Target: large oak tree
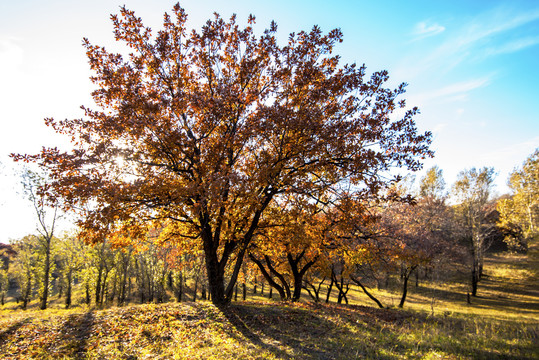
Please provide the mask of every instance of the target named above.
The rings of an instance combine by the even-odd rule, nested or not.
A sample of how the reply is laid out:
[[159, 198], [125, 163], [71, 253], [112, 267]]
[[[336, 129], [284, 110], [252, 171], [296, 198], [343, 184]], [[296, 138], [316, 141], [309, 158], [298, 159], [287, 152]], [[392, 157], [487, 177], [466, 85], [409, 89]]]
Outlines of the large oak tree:
[[[73, 138], [73, 150], [65, 152], [49, 147], [36, 156], [15, 156], [38, 162], [52, 173], [51, 196], [63, 197], [66, 207], [81, 213], [80, 225], [88, 238], [98, 241], [117, 229], [117, 224], [140, 225], [150, 220], [169, 219], [179, 224], [180, 236], [203, 248], [212, 301], [220, 305], [229, 301], [246, 250], [269, 204], [277, 197], [295, 193], [315, 197], [342, 188], [343, 182], [364, 193], [375, 193], [392, 177], [387, 174], [392, 167], [421, 168], [421, 158], [429, 156], [430, 133], [418, 134], [413, 118], [416, 108], [406, 110], [404, 101], [397, 98], [404, 92], [405, 83], [393, 90], [383, 87], [389, 76], [386, 71], [375, 72], [367, 78], [365, 66], [339, 65], [339, 56], [331, 54], [335, 44], [341, 42], [342, 34], [337, 28], [324, 35], [316, 25], [311, 31], [291, 34], [284, 46], [278, 43], [274, 23], [258, 37], [253, 31], [254, 17], [249, 17], [247, 26], [241, 28], [233, 15], [227, 22], [217, 14], [198, 31], [186, 28], [187, 13], [177, 4], [170, 15], [165, 13], [163, 29], [154, 35], [132, 11], [121, 7], [121, 14], [112, 16], [115, 39], [127, 45], [131, 53], [125, 57], [83, 40], [97, 89], [93, 93], [96, 109], [85, 108], [85, 118], [61, 121], [45, 120], [58, 132]], [[399, 116], [393, 112], [403, 109]]]

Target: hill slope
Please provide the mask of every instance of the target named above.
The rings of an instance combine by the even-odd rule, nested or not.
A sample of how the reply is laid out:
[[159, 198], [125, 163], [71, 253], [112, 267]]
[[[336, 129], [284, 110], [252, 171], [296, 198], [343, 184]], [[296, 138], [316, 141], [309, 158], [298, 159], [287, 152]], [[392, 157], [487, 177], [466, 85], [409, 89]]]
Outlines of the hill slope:
[[[413, 310], [380, 309], [367, 306], [323, 304], [308, 302], [294, 304], [262, 301], [236, 302], [223, 310], [207, 302], [137, 305], [99, 310], [82, 306], [71, 310], [61, 310], [61, 301], [45, 311], [33, 310], [19, 311], [14, 301], [0, 310], [0, 359], [313, 359], [515, 359], [539, 359], [539, 246], [535, 242], [527, 254], [502, 254], [489, 256], [485, 265], [486, 278], [480, 284], [480, 296], [473, 299], [472, 304], [465, 304], [466, 283], [440, 284], [412, 289], [407, 306]], [[385, 304], [391, 304], [393, 294], [380, 292]], [[366, 297], [358, 293], [351, 298], [355, 304]]]
[[318, 305], [313, 303], [283, 304], [257, 302], [233, 304], [223, 311], [207, 302], [191, 303], [129, 306], [125, 308], [56, 313], [52, 311], [30, 320], [24, 313], [2, 321], [0, 333], [1, 357], [7, 359], [51, 358], [98, 359], [265, 359], [344, 359], [367, 358], [392, 359], [407, 358], [452, 359], [470, 358], [498, 359], [533, 359], [539, 349], [537, 343], [538, 327], [533, 325], [522, 326], [516, 321], [491, 321], [462, 317], [432, 317], [412, 312], [356, 306]]

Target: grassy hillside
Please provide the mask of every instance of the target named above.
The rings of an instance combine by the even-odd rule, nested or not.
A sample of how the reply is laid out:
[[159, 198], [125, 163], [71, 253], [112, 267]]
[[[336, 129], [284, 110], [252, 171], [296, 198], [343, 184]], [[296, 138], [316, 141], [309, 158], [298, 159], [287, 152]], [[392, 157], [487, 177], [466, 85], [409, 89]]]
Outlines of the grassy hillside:
[[[352, 359], [358, 358], [395, 359], [539, 359], [539, 295], [537, 249], [535, 245], [527, 255], [498, 255], [489, 257], [485, 269], [486, 278], [480, 283], [479, 297], [472, 300], [472, 304], [466, 304], [466, 283], [440, 283], [433, 287], [411, 287], [411, 294], [404, 310], [373, 308], [363, 294], [356, 291], [350, 295], [351, 305], [319, 304], [308, 302], [288, 304], [260, 300], [234, 303], [223, 311], [206, 302], [132, 306], [99, 310], [81, 306], [69, 311], [54, 308], [43, 312], [36, 310], [19, 311], [10, 304], [0, 311], [0, 359], [57, 359]], [[380, 291], [376, 293], [387, 304], [398, 303], [398, 294]]]

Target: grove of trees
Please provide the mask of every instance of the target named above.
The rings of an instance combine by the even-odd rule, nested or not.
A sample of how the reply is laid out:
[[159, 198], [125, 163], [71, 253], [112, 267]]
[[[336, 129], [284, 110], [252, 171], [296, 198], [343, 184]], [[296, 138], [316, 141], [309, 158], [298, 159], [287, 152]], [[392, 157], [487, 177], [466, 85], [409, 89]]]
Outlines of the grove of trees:
[[[163, 29], [154, 35], [133, 12], [123, 7], [119, 16], [112, 16], [115, 39], [128, 47], [129, 55], [114, 53], [84, 40], [96, 90], [92, 93], [96, 109], [84, 108], [85, 118], [68, 120], [45, 119], [48, 126], [72, 139], [72, 149], [45, 148], [37, 155], [13, 154], [15, 160], [39, 164], [40, 174], [27, 172], [23, 182], [37, 214], [38, 233], [13, 242], [0, 270], [0, 297], [12, 288], [23, 309], [37, 295], [44, 310], [51, 296], [64, 297], [66, 307], [72, 306], [74, 290], [79, 291], [84, 302], [98, 305], [207, 299], [220, 306], [238, 298], [238, 287], [245, 299], [248, 281], [256, 292], [276, 292], [281, 300], [298, 301], [306, 291], [314, 301], [328, 301], [333, 290], [339, 302], [348, 302], [349, 287], [357, 284], [380, 308], [385, 305], [370, 291], [373, 286], [383, 287], [396, 276], [401, 286], [400, 308], [405, 304], [410, 277], [461, 265], [471, 270], [471, 294], [477, 295], [484, 255], [498, 232], [511, 245], [525, 248], [526, 240], [536, 235], [538, 214], [538, 151], [510, 176], [512, 195], [495, 202], [492, 198], [493, 168], [463, 170], [450, 191], [446, 190], [441, 170], [434, 167], [421, 179], [417, 190], [395, 173], [421, 170], [424, 158], [432, 157], [430, 132], [419, 133], [413, 120], [419, 109], [407, 107], [404, 99], [405, 83], [394, 89], [387, 88], [388, 73], [380, 70], [368, 76], [365, 65], [343, 64], [333, 50], [343, 37], [338, 28], [325, 34], [317, 27], [291, 35], [283, 46], [276, 38], [277, 25], [273, 23], [259, 37], [254, 34], [252, 15], [244, 28], [232, 16], [227, 22], [217, 14], [198, 31], [186, 29], [187, 13], [178, 5], [164, 17]], [[59, 211], [77, 217], [78, 232], [59, 236], [54, 229]]]

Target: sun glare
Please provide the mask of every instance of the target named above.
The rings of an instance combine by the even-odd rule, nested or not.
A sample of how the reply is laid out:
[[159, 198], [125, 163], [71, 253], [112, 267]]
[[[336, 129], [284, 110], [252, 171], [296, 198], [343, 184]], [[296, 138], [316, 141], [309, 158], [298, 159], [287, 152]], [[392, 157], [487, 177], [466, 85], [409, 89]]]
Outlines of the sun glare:
[[115, 159], [115, 162], [117, 166], [121, 168], [124, 167], [125, 163], [125, 159], [121, 156], [117, 156]]

